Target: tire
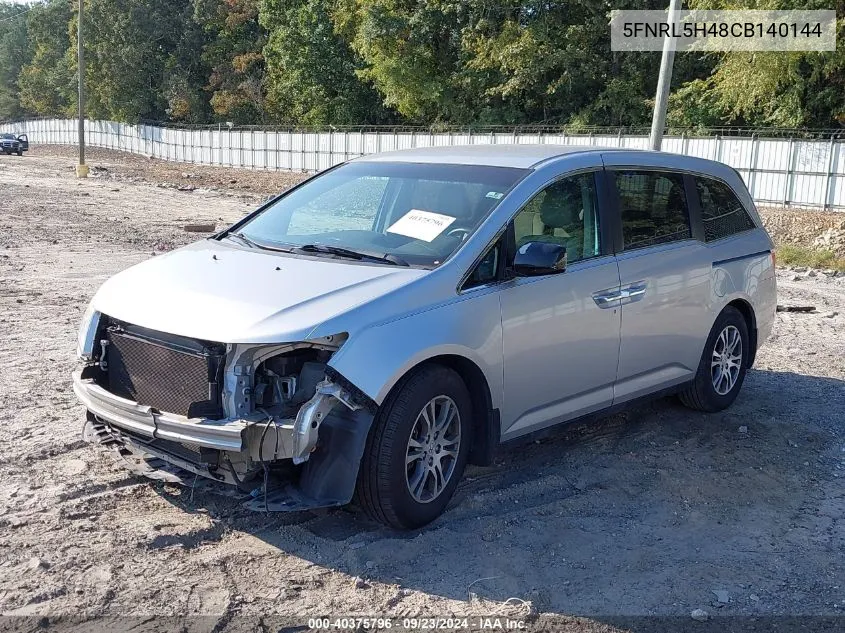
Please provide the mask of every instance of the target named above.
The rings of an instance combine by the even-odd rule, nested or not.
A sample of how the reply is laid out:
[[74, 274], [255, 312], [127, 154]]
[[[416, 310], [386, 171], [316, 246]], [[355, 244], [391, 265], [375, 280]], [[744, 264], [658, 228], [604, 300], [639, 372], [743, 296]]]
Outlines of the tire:
[[23, 152], [22, 150], [18, 150], [17, 153], [18, 156], [21, 157], [23, 156]]
[[[357, 503], [375, 520], [393, 528], [410, 529], [421, 527], [438, 517], [447, 506], [462, 475], [469, 454], [472, 412], [470, 394], [462, 379], [454, 370], [438, 365], [427, 365], [413, 372], [396, 386], [378, 412], [371, 428], [360, 467], [356, 490]], [[423, 412], [433, 401], [436, 416], [443, 415], [454, 420], [443, 429], [447, 431], [427, 445], [424, 438], [423, 430], [427, 428]], [[425, 466], [426, 460], [431, 464], [435, 460], [444, 476], [437, 482], [435, 471]], [[456, 432], [459, 439], [457, 447], [451, 451], [438, 449], [439, 443], [453, 446]], [[410, 446], [412, 434], [422, 447]], [[447, 412], [453, 409], [457, 410], [457, 421]], [[412, 453], [415, 460], [406, 467], [406, 461]], [[431, 451], [431, 458], [425, 458], [426, 445]], [[417, 488], [417, 497], [412, 491], [412, 487]], [[439, 483], [440, 492], [434, 495]]]
[[[678, 395], [684, 405], [693, 409], [708, 412], [715, 412], [725, 409], [734, 402], [742, 386], [747, 370], [750, 355], [748, 326], [742, 314], [735, 307], [727, 306], [718, 316], [708, 338], [693, 382]], [[737, 349], [741, 350], [741, 358], [726, 365], [722, 364], [718, 367], [713, 366], [714, 362], [722, 362], [722, 350], [726, 345], [735, 352], [727, 355], [734, 358]], [[733, 343], [735, 334], [739, 336], [739, 342]]]

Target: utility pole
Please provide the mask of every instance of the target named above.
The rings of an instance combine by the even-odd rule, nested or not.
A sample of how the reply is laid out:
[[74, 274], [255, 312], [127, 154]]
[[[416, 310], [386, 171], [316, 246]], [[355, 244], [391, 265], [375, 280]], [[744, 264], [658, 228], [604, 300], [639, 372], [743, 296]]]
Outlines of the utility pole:
[[[673, 37], [667, 36], [664, 40], [656, 94], [650, 138], [650, 149], [655, 150], [660, 150], [664, 131], [675, 52], [675, 41]], [[682, 0], [670, 0], [669, 12], [667, 19], [671, 33], [674, 25], [677, 21], [677, 13], [681, 8]]]
[[84, 82], [85, 69], [84, 62], [83, 37], [83, 0], [78, 0], [78, 72], [78, 139], [79, 157], [76, 172], [78, 178], [87, 178], [89, 170], [85, 162], [85, 140], [84, 136], [85, 128], [85, 105]]

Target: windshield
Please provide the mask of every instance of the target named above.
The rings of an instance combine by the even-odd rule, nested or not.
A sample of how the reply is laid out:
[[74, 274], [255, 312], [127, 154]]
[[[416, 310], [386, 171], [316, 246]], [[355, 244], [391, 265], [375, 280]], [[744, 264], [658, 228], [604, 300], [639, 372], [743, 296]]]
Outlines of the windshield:
[[6, 133], [0, 135], [0, 138], [5, 139], [16, 139], [16, 137], [14, 135]]
[[258, 246], [297, 249], [307, 245], [308, 252], [326, 256], [342, 256], [341, 249], [421, 266], [434, 266], [440, 264], [477, 229], [511, 187], [526, 174], [527, 170], [487, 166], [376, 162], [362, 161], [345, 164], [311, 180], [278, 200], [235, 231]]

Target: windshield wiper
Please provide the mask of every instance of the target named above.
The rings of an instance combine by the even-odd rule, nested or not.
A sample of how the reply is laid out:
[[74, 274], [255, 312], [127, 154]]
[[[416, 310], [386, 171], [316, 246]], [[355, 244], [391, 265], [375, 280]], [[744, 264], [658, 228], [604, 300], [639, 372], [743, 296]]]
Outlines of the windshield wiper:
[[244, 234], [239, 232], [240, 233], [230, 233], [226, 234], [225, 238], [231, 239], [251, 248], [261, 248], [258, 244], [253, 241], [245, 236]]
[[273, 244], [260, 243], [248, 237], [241, 232], [236, 233], [229, 233], [224, 236], [225, 238], [229, 238], [243, 245], [253, 248], [288, 253], [292, 252], [292, 249], [286, 246], [281, 246]]
[[394, 265], [405, 266], [409, 266], [408, 262], [400, 257], [390, 254], [386, 254], [382, 255], [354, 250], [340, 247], [318, 244], [307, 244], [293, 248], [293, 252], [298, 253], [312, 254], [317, 253], [329, 254], [349, 259], [377, 261]]

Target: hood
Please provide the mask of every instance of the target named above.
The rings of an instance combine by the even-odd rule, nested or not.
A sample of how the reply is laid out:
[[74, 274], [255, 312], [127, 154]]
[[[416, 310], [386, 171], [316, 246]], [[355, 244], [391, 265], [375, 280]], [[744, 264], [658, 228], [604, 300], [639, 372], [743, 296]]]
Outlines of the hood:
[[141, 263], [110, 278], [98, 291], [92, 303], [95, 310], [121, 320], [155, 330], [223, 343], [269, 343], [305, 340], [318, 325], [427, 274], [427, 270], [352, 263], [343, 260], [288, 256], [276, 253], [243, 248], [214, 240], [205, 240]]

